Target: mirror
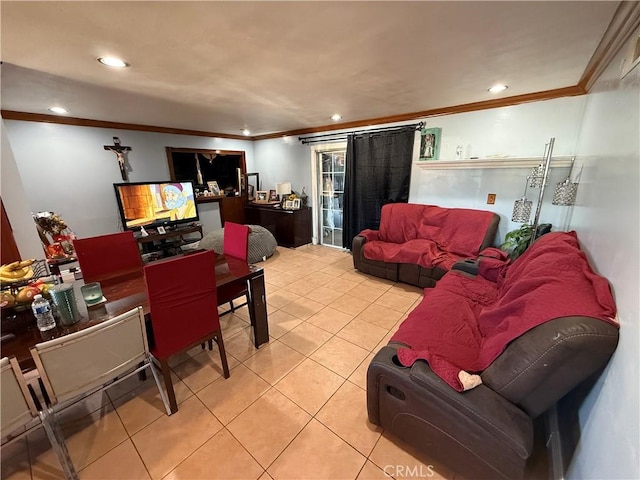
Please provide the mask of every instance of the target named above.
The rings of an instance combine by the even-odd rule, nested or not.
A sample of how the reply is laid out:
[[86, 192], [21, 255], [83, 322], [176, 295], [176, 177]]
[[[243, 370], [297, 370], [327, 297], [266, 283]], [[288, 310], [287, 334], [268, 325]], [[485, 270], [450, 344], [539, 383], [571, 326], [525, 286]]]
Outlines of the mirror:
[[254, 201], [256, 196], [256, 192], [260, 191], [260, 186], [259, 173], [247, 173], [246, 175], [247, 179], [246, 184], [247, 182], [247, 197], [248, 201]]

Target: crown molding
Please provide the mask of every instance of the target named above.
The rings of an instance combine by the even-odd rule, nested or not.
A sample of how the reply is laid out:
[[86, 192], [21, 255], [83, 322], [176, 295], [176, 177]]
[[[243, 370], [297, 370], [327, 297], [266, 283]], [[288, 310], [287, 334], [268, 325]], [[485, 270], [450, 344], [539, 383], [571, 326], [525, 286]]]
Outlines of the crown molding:
[[609, 25], [583, 73], [581, 78], [578, 83], [581, 88], [588, 92], [613, 59], [624, 45], [633, 33], [640, 25], [640, 2], [636, 1], [621, 1]]
[[76, 126], [128, 130], [170, 134], [195, 136], [204, 137], [212, 137], [243, 140], [252, 140], [252, 137], [237, 135], [203, 131], [145, 125], [105, 121], [55, 115], [31, 113], [6, 110], [0, 110], [3, 119], [37, 122], [52, 123]]
[[375, 118], [339, 124], [333, 124], [315, 127], [254, 136], [252, 140], [260, 140], [278, 138], [285, 136], [290, 136], [364, 127], [426, 118], [502, 107], [537, 101], [541, 101], [570, 96], [579, 96], [587, 92], [578, 85], [496, 99], [428, 110], [391, 116]]
[[306, 134], [364, 127], [426, 118], [509, 106], [570, 96], [584, 95], [586, 91], [578, 85], [496, 99], [397, 115], [337, 124], [286, 131], [262, 135], [248, 136], [193, 130], [189, 130], [155, 126], [105, 121], [53, 115], [1, 110], [2, 118], [9, 120], [15, 120], [61, 124], [77, 126], [129, 130], [182, 135], [223, 138], [254, 141]]

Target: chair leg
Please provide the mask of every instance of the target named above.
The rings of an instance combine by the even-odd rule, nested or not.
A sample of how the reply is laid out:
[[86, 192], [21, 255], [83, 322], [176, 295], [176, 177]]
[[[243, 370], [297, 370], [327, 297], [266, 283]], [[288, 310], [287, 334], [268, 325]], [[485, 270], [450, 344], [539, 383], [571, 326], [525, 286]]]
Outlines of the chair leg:
[[168, 399], [160, 382], [158, 374], [155, 366], [152, 359], [148, 357], [148, 365], [152, 373], [152, 375], [157, 386], [163, 403], [168, 416], [172, 415], [171, 407], [169, 403]]
[[230, 307], [232, 312], [235, 312], [235, 308], [233, 302], [233, 300], [232, 300], [228, 303], [230, 303]]
[[177, 413], [178, 409], [174, 391], [171, 376], [171, 372], [167, 360], [160, 360], [161, 369], [165, 383], [165, 388], [166, 388], [170, 406], [171, 413]]
[[49, 410], [48, 412], [42, 411], [39, 414], [42, 423], [46, 434], [50, 442], [58, 460], [63, 469], [64, 475], [66, 480], [78, 480], [78, 476], [69, 454], [66, 443], [55, 417], [53, 411]]
[[218, 330], [215, 339], [217, 344], [220, 351], [220, 356], [223, 369], [223, 374], [224, 378], [229, 378], [230, 375], [229, 370], [226, 354], [221, 330]]
[[208, 341], [208, 347], [211, 352], [213, 348], [213, 341], [214, 340], [210, 339]]

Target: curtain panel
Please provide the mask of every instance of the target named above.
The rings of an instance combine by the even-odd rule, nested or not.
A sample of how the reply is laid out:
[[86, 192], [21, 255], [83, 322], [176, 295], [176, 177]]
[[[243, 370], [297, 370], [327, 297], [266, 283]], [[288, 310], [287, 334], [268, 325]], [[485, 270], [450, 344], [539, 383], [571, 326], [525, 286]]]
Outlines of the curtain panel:
[[350, 249], [354, 237], [364, 229], [378, 229], [382, 206], [388, 203], [408, 202], [411, 170], [415, 132], [415, 126], [409, 126], [394, 131], [348, 135], [347, 142], [345, 173], [343, 247]]

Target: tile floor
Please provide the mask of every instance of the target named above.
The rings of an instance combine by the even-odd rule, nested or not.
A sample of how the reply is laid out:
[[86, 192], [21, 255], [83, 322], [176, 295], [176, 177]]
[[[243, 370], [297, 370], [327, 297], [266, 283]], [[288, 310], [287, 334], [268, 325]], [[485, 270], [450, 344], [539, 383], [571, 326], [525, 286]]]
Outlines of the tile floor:
[[[310, 245], [295, 249], [279, 248], [273, 257], [260, 264], [265, 269], [271, 342], [257, 350], [253, 346], [246, 308], [220, 318], [232, 376], [228, 379], [222, 378], [218, 351], [194, 349], [172, 363], [179, 412], [169, 417], [165, 414], [155, 384], [133, 378], [66, 410], [59, 418], [80, 479], [384, 479], [385, 471], [400, 479], [403, 473], [430, 478], [454, 478], [453, 473], [429, 459], [411, 453], [367, 421], [365, 383], [366, 369], [374, 353], [384, 344], [420, 298], [422, 290], [354, 272], [350, 254], [332, 248]], [[41, 429], [2, 451], [2, 479], [62, 479], [62, 472]]]

